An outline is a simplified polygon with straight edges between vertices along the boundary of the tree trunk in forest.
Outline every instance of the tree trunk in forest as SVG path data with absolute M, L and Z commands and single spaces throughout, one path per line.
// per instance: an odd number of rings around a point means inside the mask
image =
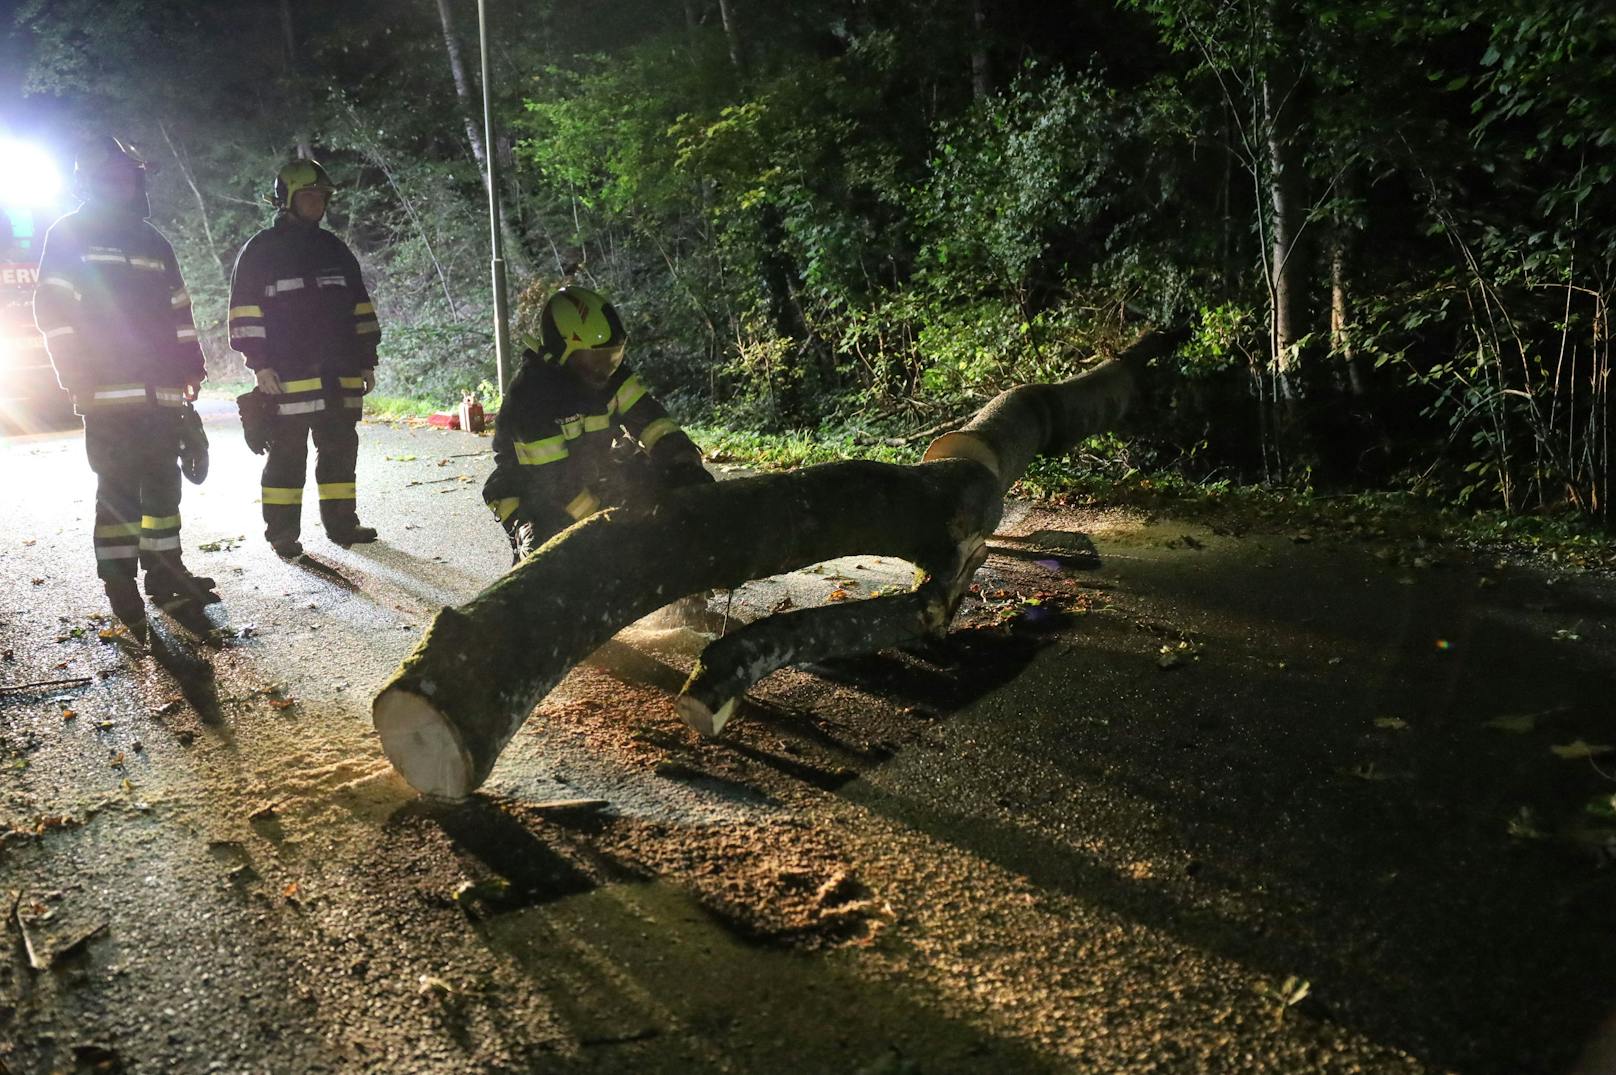
M 447 58 L 465 131 L 486 192 L 489 182 L 488 147 L 484 146 L 482 131 L 477 119 L 478 104 L 474 102 L 457 35 L 454 30 L 453 15 L 449 0 L 436 0 Z M 512 226 L 514 214 L 504 192 L 499 191 L 500 229 L 503 242 L 503 253 L 510 273 L 524 282 L 532 276 L 532 262 L 521 239 Z
M 195 180 L 194 174 L 171 136 L 166 123 L 159 121 L 159 130 L 168 146 L 183 179 L 192 193 L 198 209 L 199 218 L 210 254 L 220 273 L 222 283 L 228 288 L 231 272 L 230 265 L 223 259 L 215 239 L 205 200 Z
M 610 509 L 576 524 L 459 609 L 444 609 L 375 700 L 372 717 L 388 758 L 412 786 L 434 796 L 461 798 L 484 782 L 504 746 L 540 701 L 572 668 L 624 626 L 686 594 L 741 584 L 848 554 L 886 555 L 913 562 L 932 579 L 913 593 L 771 617 L 741 630 L 704 658 L 687 689 L 681 712 L 697 729 L 716 733 L 745 687 L 782 664 L 897 644 L 943 631 L 1001 515 L 1004 494 L 1036 454 L 1057 451 L 1115 425 L 1135 395 L 1151 359 L 1168 353 L 1183 334 L 1154 333 L 1119 355 L 1062 384 L 1025 386 L 1000 395 L 965 427 L 934 442 L 919 466 L 846 461 L 682 490 L 645 509 Z
M 302 73 L 299 66 L 299 57 L 296 40 L 294 19 L 291 8 L 291 0 L 280 0 L 279 8 L 285 53 L 287 74 L 293 88 L 294 108 L 298 115 L 298 124 L 307 123 L 307 110 L 302 100 Z M 312 159 L 312 146 L 305 136 L 304 129 L 300 127 L 296 144 L 298 156 L 303 159 Z
M 744 83 L 749 77 L 744 40 L 740 27 L 734 0 L 719 0 L 719 6 L 721 21 L 727 40 L 732 64 L 740 80 Z
M 1347 388 L 1353 397 L 1362 397 L 1367 394 L 1367 381 L 1355 351 L 1349 326 L 1351 322 L 1347 278 L 1348 240 L 1345 224 L 1338 221 L 1331 237 L 1330 258 L 1330 286 L 1331 292 L 1330 325 L 1331 353 L 1344 371 Z
M 971 61 L 973 98 L 978 101 L 984 100 L 992 94 L 991 73 L 986 38 L 986 18 L 983 0 L 971 0 L 970 8 L 971 20 Z
M 1262 94 L 1269 171 L 1267 181 L 1271 217 L 1269 283 L 1271 320 L 1271 359 L 1278 398 L 1285 402 L 1296 399 L 1298 316 L 1297 309 L 1303 286 L 1302 259 L 1296 256 L 1300 206 L 1295 181 L 1300 165 L 1295 139 L 1291 136 L 1289 115 L 1282 97 L 1287 91 L 1272 76 L 1263 83 Z

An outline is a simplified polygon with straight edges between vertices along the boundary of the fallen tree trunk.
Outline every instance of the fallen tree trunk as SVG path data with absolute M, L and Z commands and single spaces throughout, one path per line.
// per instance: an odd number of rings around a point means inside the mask
M 679 491 L 648 510 L 609 509 L 567 529 L 460 609 L 443 609 L 374 702 L 373 719 L 387 756 L 410 784 L 426 794 L 460 799 L 485 781 L 502 749 L 538 703 L 577 663 L 628 624 L 686 594 L 727 587 L 850 554 L 885 555 L 913 562 L 932 580 L 912 594 L 770 617 L 714 644 L 687 685 L 680 712 L 697 728 L 715 734 L 749 684 L 785 663 L 880 647 L 944 630 L 1001 514 L 1003 495 L 1037 453 L 1063 450 L 1092 434 L 1113 428 L 1135 393 L 1148 360 L 1171 350 L 1175 338 L 1153 333 L 1119 356 L 1059 385 L 1025 386 L 1000 395 L 962 429 L 936 440 L 918 466 L 857 462 L 835 463 Z

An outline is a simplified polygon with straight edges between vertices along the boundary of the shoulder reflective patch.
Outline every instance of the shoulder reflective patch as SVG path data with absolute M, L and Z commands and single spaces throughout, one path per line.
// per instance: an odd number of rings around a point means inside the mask
M 630 374 L 614 395 L 611 404 L 611 411 L 618 414 L 625 413 L 631 408 L 647 393 L 637 374 Z
M 261 318 L 264 316 L 263 310 L 260 306 L 254 305 L 246 305 L 242 306 L 231 307 L 228 315 L 231 319 L 252 317 Z

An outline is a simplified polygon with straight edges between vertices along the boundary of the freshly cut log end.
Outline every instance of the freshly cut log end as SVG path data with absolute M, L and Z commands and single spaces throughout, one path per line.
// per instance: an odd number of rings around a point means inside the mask
M 999 478 L 1003 478 L 999 453 L 982 437 L 967 431 L 955 431 L 940 436 L 929 445 L 923 457 L 923 462 L 932 462 L 945 459 L 967 459 L 981 464 Z
M 687 725 L 704 737 L 717 737 L 733 716 L 737 707 L 738 698 L 732 697 L 721 704 L 716 711 L 703 702 L 686 693 L 678 699 L 677 710 L 680 717 Z
M 373 721 L 387 758 L 410 785 L 425 795 L 456 801 L 466 798 L 476 786 L 473 765 L 457 730 L 450 720 L 425 698 L 410 691 L 395 688 L 382 692 L 373 705 Z

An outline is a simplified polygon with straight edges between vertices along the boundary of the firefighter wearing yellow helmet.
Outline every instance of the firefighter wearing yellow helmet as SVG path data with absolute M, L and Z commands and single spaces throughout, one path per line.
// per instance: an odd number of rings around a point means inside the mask
M 539 336 L 524 339 L 523 362 L 503 401 L 494 436 L 495 470 L 484 485 L 484 499 L 505 530 L 517 562 L 562 529 L 594 512 L 666 489 L 713 480 L 703 466 L 700 452 L 623 360 L 627 337 L 613 304 L 593 290 L 568 285 L 552 295 L 542 308 Z
M 180 525 L 182 418 L 207 374 L 186 288 L 171 245 L 147 220 L 146 161 L 118 139 L 104 136 L 83 146 L 74 169 L 83 204 L 50 227 L 42 250 L 33 310 L 59 381 L 84 419 L 86 452 L 97 481 L 93 537 L 98 576 L 103 580 L 113 613 L 138 634 L 145 632 L 145 607 L 135 580 L 144 566 L 146 593 L 184 622 L 217 599 L 212 580 L 191 575 L 181 559 Z
M 316 450 L 315 472 L 321 519 L 330 540 L 344 546 L 376 540 L 376 531 L 359 523 L 357 509 L 358 424 L 365 394 L 373 387 L 381 327 L 356 259 L 341 239 L 319 225 L 335 188 L 322 165 L 301 158 L 284 165 L 275 179 L 272 199 L 277 211 L 273 224 L 252 237 L 238 256 L 232 281 L 229 315 L 230 340 L 256 378 L 254 411 L 269 414 L 267 460 L 262 474 L 261 497 L 267 539 L 278 554 L 291 560 L 302 554 L 301 519 L 310 439 Z

